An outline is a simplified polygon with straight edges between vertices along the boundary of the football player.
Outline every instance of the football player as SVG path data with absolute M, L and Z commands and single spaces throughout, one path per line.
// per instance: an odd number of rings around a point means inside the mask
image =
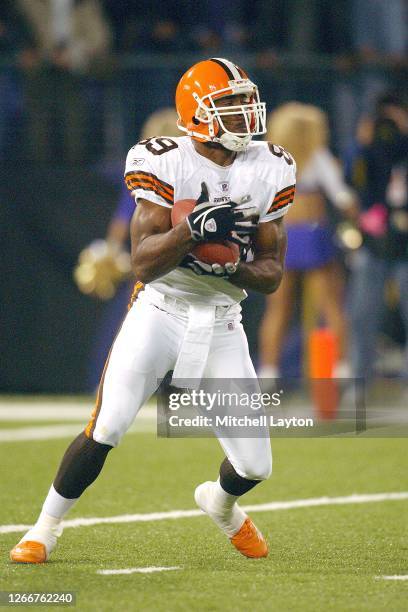
M 137 279 L 132 304 L 113 344 L 103 373 L 92 418 L 84 430 L 68 447 L 36 523 L 10 552 L 14 562 L 39 563 L 48 559 L 62 531 L 61 521 L 83 492 L 98 476 L 111 449 L 117 446 L 142 406 L 155 391 L 160 380 L 173 369 L 173 380 L 198 379 L 257 379 L 241 322 L 240 301 L 246 297 L 245 288 L 268 294 L 276 291 L 282 278 L 286 245 L 283 217 L 292 204 L 295 188 L 295 163 L 290 154 L 277 145 L 252 141 L 253 136 L 265 134 L 265 104 L 259 100 L 258 88 L 241 68 L 226 59 L 214 58 L 196 63 L 181 77 L 176 90 L 178 125 L 185 135 L 174 138 L 164 136 L 141 141 L 130 150 L 126 161 L 125 180 L 138 205 L 131 222 L 132 268 Z M 203 483 L 195 490 L 195 500 L 242 554 L 255 559 L 268 554 L 267 542 L 237 502 L 240 497 L 271 475 L 272 459 L 268 432 L 260 426 L 254 437 L 218 437 L 226 455 L 217 480 Z M 204 264 L 190 254 L 199 242 L 233 240 L 240 246 L 241 257 L 223 266 Z M 185 220 L 172 227 L 171 212 L 173 204 L 182 199 L 195 199 L 197 204 Z M 248 246 L 252 249 L 252 261 L 246 261 Z

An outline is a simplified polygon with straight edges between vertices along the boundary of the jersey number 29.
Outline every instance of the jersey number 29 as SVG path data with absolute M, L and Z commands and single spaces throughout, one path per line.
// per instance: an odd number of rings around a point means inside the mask
M 158 137 L 156 138 L 150 138 L 143 140 L 138 143 L 141 145 L 145 145 L 147 150 L 154 155 L 161 155 L 171 150 L 178 148 L 178 144 L 173 140 L 169 138 L 165 137 Z

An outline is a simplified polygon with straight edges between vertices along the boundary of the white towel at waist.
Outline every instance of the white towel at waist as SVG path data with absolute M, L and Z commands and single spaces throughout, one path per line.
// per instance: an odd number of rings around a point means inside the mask
M 206 366 L 214 328 L 216 311 L 216 306 L 205 305 L 190 304 L 188 310 L 188 323 L 175 366 L 172 379 L 172 384 L 177 387 L 198 388 Z
M 204 372 L 213 335 L 215 322 L 220 319 L 240 319 L 241 308 L 239 303 L 232 305 L 218 306 L 201 303 L 190 303 L 185 300 L 164 294 L 147 285 L 140 299 L 146 299 L 151 303 L 171 313 L 181 315 L 187 318 L 187 325 L 173 373 L 172 384 L 177 387 L 198 389 Z

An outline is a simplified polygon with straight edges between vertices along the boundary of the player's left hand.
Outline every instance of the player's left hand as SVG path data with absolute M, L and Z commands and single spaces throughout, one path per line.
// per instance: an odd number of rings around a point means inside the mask
M 232 203 L 235 211 L 239 211 L 244 215 L 244 219 L 240 224 L 242 230 L 238 228 L 230 233 L 228 240 L 235 243 L 241 247 L 246 248 L 250 245 L 251 239 L 257 228 L 259 221 L 259 211 L 257 207 L 250 203 L 251 201 L 251 196 L 247 195 L 242 197 L 238 203 Z
M 229 262 L 224 265 L 218 264 L 219 263 L 208 264 L 197 259 L 192 254 L 187 254 L 179 265 L 183 267 L 191 269 L 196 275 L 208 275 L 220 278 L 228 278 L 236 272 L 239 261 L 235 262 Z

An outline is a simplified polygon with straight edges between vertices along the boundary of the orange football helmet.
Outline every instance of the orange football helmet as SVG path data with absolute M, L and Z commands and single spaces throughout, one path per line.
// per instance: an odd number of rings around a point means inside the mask
M 261 135 L 266 133 L 266 108 L 264 102 L 260 102 L 258 88 L 248 77 L 244 70 L 228 60 L 221 58 L 214 58 L 196 63 L 181 77 L 176 90 L 176 108 L 178 115 L 178 128 L 200 142 L 210 141 L 219 143 L 229 150 L 236 151 L 245 150 L 254 135 Z M 244 118 L 246 130 L 242 132 L 234 132 L 227 129 L 223 118 L 232 115 L 239 115 Z M 242 94 L 248 96 L 248 103 L 226 106 L 216 106 L 214 102 L 224 97 Z

